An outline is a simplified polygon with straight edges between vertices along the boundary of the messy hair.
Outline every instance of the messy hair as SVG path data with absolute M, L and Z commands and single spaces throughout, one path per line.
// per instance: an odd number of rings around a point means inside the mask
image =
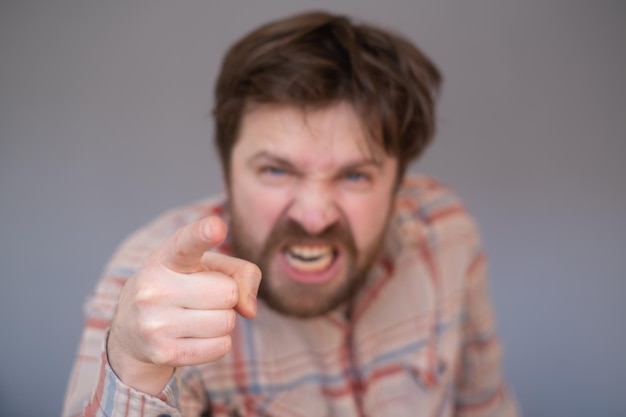
M 215 139 L 227 181 L 229 177 L 231 153 L 237 139 L 241 120 L 250 104 L 285 104 L 307 109 L 321 108 L 343 100 L 350 103 L 358 113 L 362 122 L 371 134 L 372 140 L 383 148 L 387 154 L 398 158 L 399 179 L 411 161 L 418 158 L 433 138 L 435 131 L 435 101 L 442 79 L 440 72 L 430 59 L 411 42 L 398 34 L 371 25 L 354 23 L 347 17 L 321 12 L 310 12 L 268 23 L 253 31 L 237 42 L 227 51 L 216 83 L 214 116 L 215 120 Z

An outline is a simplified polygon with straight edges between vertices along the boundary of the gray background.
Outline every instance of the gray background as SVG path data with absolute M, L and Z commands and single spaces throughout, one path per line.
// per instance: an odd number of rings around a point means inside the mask
M 219 191 L 221 179 L 211 143 L 212 129 L 209 117 L 212 86 L 223 51 L 244 32 L 269 19 L 316 7 L 340 11 L 401 31 L 421 45 L 441 67 L 446 79 L 440 108 L 438 140 L 414 170 L 433 174 L 457 190 L 481 225 L 491 261 L 492 291 L 506 350 L 506 372 L 527 416 L 626 416 L 626 324 L 626 244 L 625 150 L 626 128 L 626 5 L 619 1 L 329 1 L 55 1 L 0 1 L 0 416 L 58 415 L 82 324 L 81 306 L 113 249 L 125 235 L 167 208 Z

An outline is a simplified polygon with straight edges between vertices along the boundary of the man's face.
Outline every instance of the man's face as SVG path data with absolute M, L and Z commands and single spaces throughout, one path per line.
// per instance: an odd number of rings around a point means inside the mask
M 263 273 L 259 295 L 273 308 L 285 314 L 306 317 L 324 314 L 346 301 L 356 292 L 377 257 L 383 241 L 396 181 L 397 161 L 372 142 L 353 107 L 345 103 L 338 103 L 325 108 L 305 111 L 296 107 L 281 105 L 261 105 L 247 111 L 242 120 L 240 134 L 231 154 L 229 197 L 232 220 L 230 229 L 234 254 L 257 264 Z

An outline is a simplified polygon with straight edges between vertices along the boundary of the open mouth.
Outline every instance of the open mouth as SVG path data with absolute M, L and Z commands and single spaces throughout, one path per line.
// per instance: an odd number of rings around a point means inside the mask
M 286 260 L 289 266 L 294 269 L 302 272 L 313 273 L 325 271 L 330 267 L 337 256 L 338 252 L 332 245 L 324 244 L 309 245 L 299 244 L 294 244 L 286 247 L 283 252 Z

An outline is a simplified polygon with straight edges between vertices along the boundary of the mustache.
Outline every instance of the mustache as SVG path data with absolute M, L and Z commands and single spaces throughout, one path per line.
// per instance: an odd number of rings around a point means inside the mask
M 282 218 L 275 227 L 268 239 L 269 246 L 273 246 L 272 243 L 283 242 L 291 243 L 314 242 L 325 242 L 338 241 L 342 242 L 348 246 L 353 247 L 354 243 L 351 231 L 344 225 L 338 222 L 328 226 L 320 232 L 315 234 L 310 233 L 299 223 L 290 218 Z

